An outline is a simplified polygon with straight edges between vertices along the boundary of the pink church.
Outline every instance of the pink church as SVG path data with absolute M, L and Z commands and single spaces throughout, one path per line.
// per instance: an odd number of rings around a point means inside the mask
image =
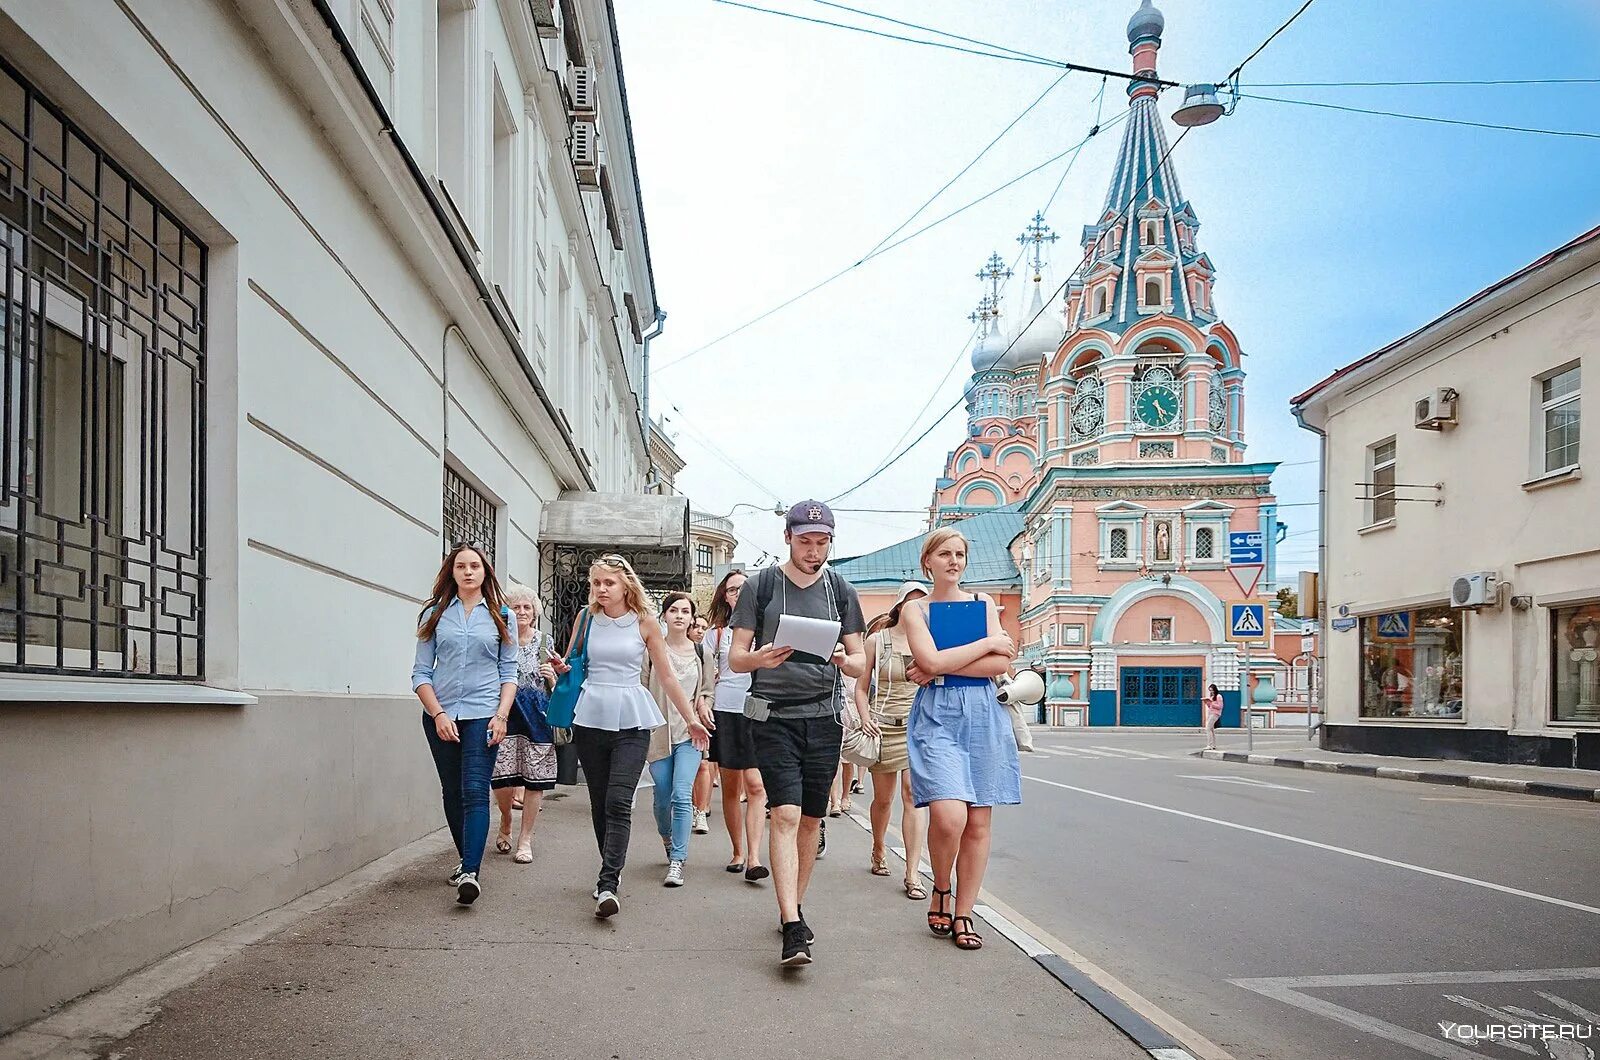
M 1038 214 L 1019 241 L 1031 246 L 1032 279 L 1012 328 L 1002 326 L 1000 282 L 1010 275 L 997 254 L 979 275 L 990 286 L 976 314 L 981 336 L 973 349 L 966 438 L 950 454 L 930 505 L 930 526 L 974 519 L 973 563 L 991 572 L 1005 565 L 981 549 L 1003 523 L 1016 585 L 996 586 L 1028 659 L 1045 667 L 1048 692 L 1045 720 L 1064 725 L 1197 725 L 1204 686 L 1215 682 L 1225 695 L 1224 726 L 1240 725 L 1243 686 L 1261 724 L 1273 724 L 1286 687 L 1304 683 L 1300 622 L 1266 613 L 1273 651 L 1256 648 L 1245 677 L 1240 650 L 1227 636 L 1228 602 L 1246 597 L 1229 571 L 1230 535 L 1253 534 L 1263 570 L 1252 599 L 1270 599 L 1275 548 L 1281 531 L 1270 478 L 1277 465 L 1246 459 L 1243 350 L 1212 298 L 1216 269 L 1196 241 L 1200 224 L 1171 164 L 1154 84 L 1133 81 L 1130 108 L 1104 208 L 1082 235 L 1083 256 L 1065 289 L 1064 305 L 1046 305 L 1042 281 L 1045 247 L 1055 239 Z M 870 601 L 894 575 L 915 576 L 897 551 L 908 543 L 838 565 Z M 1127 26 L 1135 73 L 1154 76 L 1165 19 L 1147 0 Z

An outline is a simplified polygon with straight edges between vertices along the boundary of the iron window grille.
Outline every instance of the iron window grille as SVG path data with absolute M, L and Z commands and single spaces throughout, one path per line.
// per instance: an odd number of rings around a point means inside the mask
M 483 553 L 490 566 L 495 565 L 496 506 L 454 469 L 445 465 L 443 485 L 443 521 L 447 542 L 451 548 L 461 544 L 471 544 Z
M 4 423 L 4 449 L 0 456 L 0 670 L 193 680 L 204 676 L 205 550 L 206 248 L 195 234 L 12 67 L 0 61 L 0 257 L 4 270 L 4 310 L 0 317 L 0 417 Z

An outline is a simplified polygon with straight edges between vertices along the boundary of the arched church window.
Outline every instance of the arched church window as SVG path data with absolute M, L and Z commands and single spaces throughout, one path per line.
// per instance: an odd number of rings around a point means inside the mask
M 1146 281 L 1144 289 L 1144 305 L 1149 306 L 1157 306 L 1162 302 L 1161 285 L 1159 280 L 1153 278 Z
M 1095 292 L 1094 297 L 1094 306 L 1093 315 L 1098 316 L 1103 315 L 1106 311 L 1106 293 L 1104 287 L 1098 287 Z
M 1073 396 L 1071 414 L 1072 438 L 1074 442 L 1095 438 L 1102 433 L 1104 427 L 1105 407 L 1104 385 L 1098 375 L 1090 374 L 1079 380 Z
M 1215 558 L 1215 531 L 1209 527 L 1202 527 L 1196 530 L 1195 541 L 1195 559 L 1211 560 Z
M 1115 560 L 1128 558 L 1128 530 L 1124 528 L 1114 528 L 1110 531 L 1109 540 L 1109 558 Z

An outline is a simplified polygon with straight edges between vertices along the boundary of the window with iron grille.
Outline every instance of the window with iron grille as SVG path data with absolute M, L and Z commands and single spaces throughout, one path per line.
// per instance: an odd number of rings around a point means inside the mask
M 460 544 L 471 544 L 483 553 L 492 567 L 495 561 L 496 508 L 492 502 L 450 466 L 446 465 L 444 473 L 444 496 L 443 519 L 447 543 L 452 548 Z
M 19 73 L 0 61 L 0 259 L 4 297 L 0 323 L 0 415 L 5 427 L 0 459 L 0 670 L 192 679 L 204 676 L 204 409 L 206 393 L 206 250 L 198 238 Z
M 1128 558 L 1129 548 L 1128 531 L 1124 528 L 1115 528 L 1110 531 L 1109 542 L 1109 558 L 1116 560 L 1122 560 Z

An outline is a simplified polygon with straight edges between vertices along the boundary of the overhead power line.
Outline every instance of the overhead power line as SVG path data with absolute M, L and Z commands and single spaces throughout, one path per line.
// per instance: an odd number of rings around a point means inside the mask
M 866 27 L 807 16 L 792 12 L 731 0 L 712 0 L 716 3 L 745 10 L 788 18 L 812 24 L 862 33 L 875 37 L 1001 60 L 1114 77 L 1134 82 L 1157 84 L 1162 87 L 1179 87 L 1178 83 L 1149 76 L 1036 56 L 1010 49 L 1000 51 L 966 47 L 875 30 Z M 958 36 L 862 11 L 864 15 L 950 37 Z
M 1297 9 L 1293 15 L 1270 34 L 1262 43 L 1234 68 L 1225 80 L 1232 81 L 1240 75 L 1247 64 L 1262 53 L 1275 39 L 1292 25 L 1312 4 L 1315 0 L 1307 0 Z
M 824 6 L 879 20 L 905 28 L 913 29 L 988 49 L 1043 62 L 1053 63 L 1058 61 L 1047 57 L 924 25 L 901 20 L 868 10 L 826 0 L 812 0 Z
M 1600 133 L 1577 130 L 1561 130 L 1492 123 L 1357 107 L 1316 101 L 1293 99 L 1248 93 L 1241 93 L 1241 98 L 1324 109 L 1424 122 L 1502 131 L 1571 138 L 1600 139 Z
M 818 282 L 715 338 L 655 367 L 653 371 L 662 372 L 677 366 L 770 317 L 834 282 L 859 267 L 902 246 L 1033 175 L 1082 147 L 1081 143 L 1044 161 L 995 188 L 892 242 L 882 243 L 871 252 Z M 1110 128 L 1126 118 L 1128 111 L 1124 111 L 1097 128 L 1096 132 Z M 995 145 L 992 140 L 974 162 Z M 899 233 L 912 218 L 909 218 L 894 230 Z M 924 203 L 911 217 L 917 216 L 929 203 Z
M 1289 82 L 1251 82 L 1251 88 L 1321 88 L 1344 87 L 1430 87 L 1555 85 L 1600 84 L 1600 78 L 1534 78 L 1530 79 L 1500 79 L 1355 81 Z

